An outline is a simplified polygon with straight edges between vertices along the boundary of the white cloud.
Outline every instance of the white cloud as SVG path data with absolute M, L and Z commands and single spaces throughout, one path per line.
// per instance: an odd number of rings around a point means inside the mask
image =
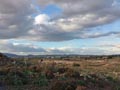
M 39 14 L 41 15 L 37 15 L 35 18 L 35 23 L 36 25 L 39 24 L 37 25 L 43 24 L 47 24 L 50 18 L 48 18 L 50 17 L 45 14 Z

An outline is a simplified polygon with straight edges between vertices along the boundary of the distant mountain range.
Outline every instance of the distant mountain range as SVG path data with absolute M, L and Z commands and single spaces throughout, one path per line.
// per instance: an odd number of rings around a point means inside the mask
M 8 57 L 13 58 L 21 57 L 22 56 L 14 54 L 8 53 L 2 53 Z
M 5 55 L 6 54 L 0 53 L 0 66 L 3 65 L 9 64 L 13 62 L 13 60 Z
M 37 57 L 38 58 L 42 57 L 42 58 L 47 56 L 49 55 L 20 55 L 9 53 L 2 53 L 8 57 L 13 58 L 23 58 L 21 57 L 33 58 Z
M 20 55 L 9 53 L 2 53 L 8 57 L 13 58 L 20 58 L 24 57 L 31 58 L 56 58 L 54 57 L 58 58 L 61 57 L 74 56 L 83 56 L 81 55 L 65 55 L 67 54 L 60 55 L 31 55 L 33 54 L 29 55 Z
M 10 58 L 39 58 L 37 59 L 42 58 L 50 58 L 48 59 L 53 58 L 73 58 L 77 57 L 82 58 L 98 58 L 96 57 L 100 58 L 105 57 L 109 58 L 114 57 L 120 57 L 120 55 L 79 55 L 75 54 L 67 55 L 66 54 L 62 55 L 20 55 L 9 53 L 2 53 L 5 55 Z

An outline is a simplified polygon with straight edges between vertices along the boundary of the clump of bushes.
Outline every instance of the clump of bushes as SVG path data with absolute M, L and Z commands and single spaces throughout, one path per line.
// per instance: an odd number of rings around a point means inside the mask
M 114 78 L 110 76 L 107 76 L 106 79 L 112 82 L 115 82 Z
M 21 72 L 15 71 L 17 72 L 14 71 L 9 73 L 8 73 L 6 77 L 7 84 L 14 85 L 23 85 L 28 83 L 28 78 Z
M 65 77 L 69 77 L 72 78 L 70 77 L 75 78 L 79 78 L 80 77 L 80 73 L 71 69 L 70 69 L 65 73 Z
M 55 81 L 51 86 L 49 90 L 76 90 L 77 85 L 76 84 L 74 81 Z
M 40 86 L 47 86 L 48 84 L 48 80 L 45 75 L 46 74 L 40 74 L 38 78 L 35 79 L 34 84 Z
M 75 67 L 79 67 L 81 65 L 77 63 L 73 63 L 74 68 Z
M 65 73 L 68 69 L 69 68 L 58 68 L 57 73 L 58 71 L 60 75 L 61 74 Z
M 79 80 L 78 79 L 77 84 L 81 86 L 85 86 L 86 84 L 87 83 L 83 80 Z
M 45 73 L 47 79 L 53 79 L 55 76 L 53 71 L 51 70 L 47 70 Z
M 33 72 L 38 72 L 38 73 L 42 72 L 42 68 L 39 66 L 37 66 L 33 65 L 35 66 L 30 66 L 28 69 Z

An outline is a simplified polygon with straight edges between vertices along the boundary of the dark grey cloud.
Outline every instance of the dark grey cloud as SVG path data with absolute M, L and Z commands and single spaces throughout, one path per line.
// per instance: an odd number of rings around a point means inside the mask
M 31 28 L 32 24 L 32 18 L 31 20 L 30 16 L 34 11 L 34 10 L 31 5 L 31 1 L 30 3 L 29 0 L 1 0 L 0 3 L 0 39 L 5 39 L 16 38 L 21 36 L 25 34 L 26 34 L 27 31 Z
M 18 53 L 18 54 L 22 53 L 26 54 L 31 53 L 38 53 L 36 52 L 42 53 L 46 53 L 46 50 L 44 48 L 33 46 L 35 45 L 29 44 L 25 44 L 13 43 L 7 42 L 3 42 L 2 44 L 1 42 L 0 50 L 5 52 L 8 51 L 6 52 Z
M 112 35 L 119 35 L 120 33 L 120 32 L 116 32 L 112 31 L 111 32 L 103 33 L 90 34 L 88 34 L 83 35 L 82 39 L 83 38 L 95 38 L 104 37 Z
M 103 54 L 105 50 L 104 49 L 100 49 L 91 47 L 86 47 L 88 48 L 84 47 L 78 48 L 66 47 L 52 48 L 45 48 L 39 47 L 35 45 L 29 44 L 12 43 L 7 41 L 2 41 L 4 42 L 0 42 L 1 46 L 0 45 L 0 50 L 3 52 L 10 53 L 21 54 L 25 54 L 23 55 L 27 54 L 25 55 L 33 53 L 31 54 Z
M 44 29 L 32 30 L 30 31 L 35 33 L 34 34 L 32 33 L 27 36 L 22 37 L 25 38 L 29 40 L 31 40 L 35 41 L 33 40 L 38 41 L 56 41 L 54 42 L 64 41 L 76 39 L 83 39 L 96 38 L 105 37 L 113 35 L 116 36 L 120 35 L 120 32 L 115 31 L 101 32 L 97 33 L 99 32 L 95 32 L 91 33 L 91 30 L 75 31 L 67 32 L 63 31 L 59 31 L 59 30 L 54 28 L 46 27 L 43 26 L 42 28 Z M 32 38 L 29 38 L 30 37 Z

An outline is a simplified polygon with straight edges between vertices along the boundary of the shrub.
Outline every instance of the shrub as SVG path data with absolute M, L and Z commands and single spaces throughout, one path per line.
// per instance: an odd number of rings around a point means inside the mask
M 85 86 L 86 84 L 86 82 L 82 80 L 78 80 L 77 83 L 77 84 L 81 86 Z
M 114 78 L 110 76 L 109 76 L 107 77 L 106 78 L 106 79 L 112 82 L 115 82 Z
M 9 72 L 6 77 L 6 80 L 8 84 L 16 85 L 20 85 L 27 84 L 29 79 L 28 78 L 24 73 L 17 71 L 12 71 L 14 72 Z
M 120 86 L 116 86 L 115 90 L 120 90 Z
M 65 73 L 68 69 L 69 68 L 58 68 L 57 73 L 58 71 L 60 75 L 61 74 Z
M 75 87 L 71 85 L 69 85 L 64 89 L 67 90 L 75 90 Z
M 22 78 L 21 78 L 16 74 L 17 75 L 13 74 L 9 74 L 6 78 L 8 84 L 15 85 L 23 85 Z
M 29 69 L 30 71 L 35 72 L 42 72 L 42 68 L 39 66 L 30 66 Z
M 74 68 L 75 67 L 79 67 L 81 65 L 77 63 L 73 63 Z
M 68 79 L 65 77 L 59 77 L 58 80 L 61 80 L 64 81 Z
M 64 83 L 61 81 L 57 81 L 55 82 L 51 85 L 50 90 L 65 90 L 65 85 L 66 87 L 65 83 Z
M 37 80 L 34 81 L 34 85 L 35 84 L 39 86 L 47 86 L 48 84 L 48 80 L 44 74 L 40 74 L 42 75 L 39 75 L 39 77 L 35 79 Z
M 75 90 L 76 88 L 76 83 L 71 81 L 57 81 L 55 82 L 51 85 L 50 90 Z
M 53 79 L 55 76 L 53 71 L 49 70 L 45 72 L 45 75 L 47 79 Z
M 79 78 L 80 77 L 80 73 L 76 71 L 69 69 L 65 74 L 66 78 L 67 77 Z

